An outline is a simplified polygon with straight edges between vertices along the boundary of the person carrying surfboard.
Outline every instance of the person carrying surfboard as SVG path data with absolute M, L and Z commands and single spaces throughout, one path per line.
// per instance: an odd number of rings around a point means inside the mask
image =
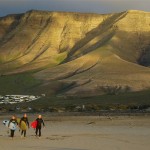
M 18 125 L 18 123 L 15 116 L 12 116 L 12 117 L 9 122 L 8 125 L 8 129 L 10 125 L 10 123 L 16 124 L 14 125 Z M 11 133 L 10 131 L 10 137 L 13 139 L 15 131 L 16 130 L 10 129 Z
M 38 115 L 38 118 L 35 120 L 37 121 L 36 130 L 35 132 L 37 137 L 38 134 L 39 138 L 41 137 L 41 132 L 42 124 L 44 128 L 45 126 L 45 124 L 42 118 L 42 115 Z M 39 135 L 38 133 L 39 131 Z
M 29 129 L 29 122 L 26 114 L 24 114 L 22 118 L 20 120 L 19 126 L 21 126 L 21 123 L 22 121 L 25 122 L 26 126 L 28 126 Z M 23 134 L 25 138 L 26 136 L 26 129 L 23 130 L 22 128 L 21 135 L 22 138 Z

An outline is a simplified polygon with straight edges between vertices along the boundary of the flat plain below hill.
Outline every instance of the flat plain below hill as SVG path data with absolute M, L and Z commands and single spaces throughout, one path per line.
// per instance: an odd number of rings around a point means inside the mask
M 35 135 L 34 130 L 30 128 L 27 132 L 27 136 L 25 139 L 21 139 L 19 130 L 15 131 L 15 136 L 14 140 L 9 138 L 7 132 L 7 128 L 0 123 L 0 150 L 11 150 L 13 149 L 18 150 L 22 149 L 23 150 L 36 150 L 40 149 L 45 150 L 101 150 L 99 149 L 108 150 L 138 150 L 148 150 L 150 146 L 150 141 L 149 143 L 150 135 L 150 116 L 115 116 L 110 119 L 108 117 L 100 116 L 101 117 L 95 116 L 77 116 L 79 117 L 71 116 L 60 116 L 62 117 L 56 116 L 43 116 L 45 120 L 46 128 L 42 128 L 42 135 L 41 139 L 36 138 Z M 7 119 L 11 116 L 1 116 L 0 119 L 1 123 L 4 118 Z M 30 115 L 29 118 L 30 121 L 35 119 L 35 115 Z

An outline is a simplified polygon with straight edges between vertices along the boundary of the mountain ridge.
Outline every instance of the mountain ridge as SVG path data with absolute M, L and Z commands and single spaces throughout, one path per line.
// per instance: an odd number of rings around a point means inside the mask
M 150 40 L 149 42 L 150 34 L 150 12 L 146 12 L 134 10 L 130 10 L 119 13 L 107 14 L 81 13 L 73 12 L 52 12 L 31 10 L 23 14 L 16 15 L 12 15 L 0 18 L 0 74 L 10 77 L 9 76 L 14 74 L 31 73 L 34 78 L 41 81 L 41 85 L 37 85 L 37 91 L 43 88 L 48 93 L 49 93 L 47 89 L 53 90 L 53 86 L 56 88 L 53 93 L 59 93 L 59 91 L 65 91 L 64 94 L 75 95 L 96 95 L 108 93 L 112 90 L 118 92 L 138 91 L 150 88 Z M 67 90 L 62 90 L 66 88 L 67 86 Z

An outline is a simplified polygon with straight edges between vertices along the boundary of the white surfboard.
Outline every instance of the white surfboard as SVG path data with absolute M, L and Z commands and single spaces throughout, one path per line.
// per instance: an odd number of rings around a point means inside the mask
M 17 124 L 11 122 L 9 126 L 9 129 L 14 130 L 18 129 L 17 128 Z M 8 127 L 9 121 L 10 120 L 4 120 L 3 123 L 6 127 Z

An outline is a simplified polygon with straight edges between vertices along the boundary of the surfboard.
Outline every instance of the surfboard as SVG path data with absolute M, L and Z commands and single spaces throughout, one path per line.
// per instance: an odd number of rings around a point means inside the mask
M 32 122 L 31 123 L 31 127 L 35 129 L 37 126 L 37 121 L 36 120 Z
M 14 130 L 18 129 L 17 128 L 17 124 L 11 122 L 9 126 L 9 129 Z M 6 127 L 8 127 L 9 121 L 10 120 L 4 120 L 3 123 Z
M 17 121 L 20 129 L 23 130 L 27 130 L 27 126 L 25 122 L 23 121 L 22 120 L 20 125 L 20 120 L 22 119 L 18 118 L 17 117 Z

